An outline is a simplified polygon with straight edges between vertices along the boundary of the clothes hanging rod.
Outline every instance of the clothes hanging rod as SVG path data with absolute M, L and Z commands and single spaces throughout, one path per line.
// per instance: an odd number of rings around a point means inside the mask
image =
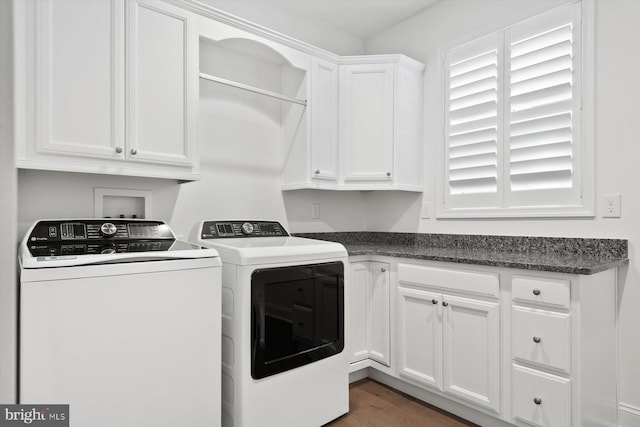
M 265 90 L 241 83 L 210 75 L 204 73 L 200 73 L 199 77 L 203 79 L 212 81 L 230 86 L 264 95 L 281 100 L 298 104 L 302 105 L 306 107 L 307 105 L 307 99 L 303 100 L 295 98 L 288 97 L 284 95 L 274 92 Z

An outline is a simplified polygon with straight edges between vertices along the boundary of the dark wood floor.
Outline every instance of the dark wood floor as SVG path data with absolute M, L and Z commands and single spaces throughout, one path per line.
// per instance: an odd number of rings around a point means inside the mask
M 326 425 L 325 427 L 460 427 L 477 426 L 434 407 L 428 405 L 402 393 L 369 379 L 364 379 L 350 385 L 350 412 L 342 417 Z

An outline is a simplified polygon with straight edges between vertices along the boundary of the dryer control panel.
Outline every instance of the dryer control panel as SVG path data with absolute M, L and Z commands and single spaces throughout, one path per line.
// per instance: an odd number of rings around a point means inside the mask
M 232 220 L 230 221 L 205 221 L 202 226 L 201 235 L 201 239 L 236 238 L 261 237 L 285 237 L 289 235 L 282 225 L 278 222 L 274 221 L 250 221 Z

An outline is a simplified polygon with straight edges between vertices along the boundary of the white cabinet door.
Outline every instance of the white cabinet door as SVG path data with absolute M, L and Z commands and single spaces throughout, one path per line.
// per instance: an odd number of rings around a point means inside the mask
M 402 287 L 398 287 L 399 300 L 398 309 L 399 350 L 400 358 L 399 375 L 425 385 L 442 390 L 442 327 L 441 318 L 442 312 L 440 303 L 441 295 L 431 292 Z
M 313 58 L 312 63 L 311 135 L 312 154 L 311 156 L 312 178 L 332 181 L 337 181 L 338 157 L 338 65 L 318 58 Z
M 343 156 L 343 176 L 346 184 L 350 181 L 374 181 L 390 183 L 392 179 L 393 166 L 394 110 L 394 65 L 387 63 L 381 64 L 365 64 L 343 65 L 341 69 L 341 113 L 340 134 Z
M 390 303 L 389 264 L 378 262 L 357 262 L 351 264 L 350 320 L 350 341 L 351 363 L 357 362 L 368 358 L 390 367 Z
M 195 126 L 193 122 L 198 82 L 196 49 L 198 45 L 192 17 L 188 12 L 163 2 L 155 0 L 133 0 L 128 2 L 127 38 L 128 80 L 128 99 L 129 115 L 128 132 L 129 144 L 126 156 L 131 159 L 163 163 L 192 164 L 192 142 Z
M 368 262 L 363 262 L 359 263 L 350 263 L 350 302 L 349 307 L 350 311 L 349 318 L 349 334 L 350 362 L 352 363 L 367 359 L 369 355 L 367 312 L 367 291 L 369 280 L 369 273 Z
M 122 2 L 107 0 L 42 0 L 35 3 L 35 43 L 36 49 L 34 106 L 35 110 L 36 152 L 70 155 L 122 158 L 124 142 L 124 6 Z
M 499 307 L 497 303 L 488 302 L 444 295 L 442 300 L 443 310 L 443 343 L 444 391 L 479 405 L 499 412 L 500 406 L 500 376 Z
M 378 262 L 370 262 L 370 270 L 371 278 L 369 288 L 369 295 L 368 299 L 370 308 L 369 323 L 369 358 L 390 367 L 390 303 L 389 264 Z

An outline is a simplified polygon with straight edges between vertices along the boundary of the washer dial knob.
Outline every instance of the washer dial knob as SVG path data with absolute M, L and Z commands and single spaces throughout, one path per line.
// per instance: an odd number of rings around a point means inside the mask
M 252 234 L 254 230 L 254 228 L 252 224 L 247 222 L 247 223 L 242 224 L 241 228 L 243 234 L 248 235 Z
M 106 222 L 108 223 L 103 223 L 100 228 L 100 234 L 104 237 L 111 238 L 109 237 L 114 237 L 117 231 L 117 227 L 112 223 Z

